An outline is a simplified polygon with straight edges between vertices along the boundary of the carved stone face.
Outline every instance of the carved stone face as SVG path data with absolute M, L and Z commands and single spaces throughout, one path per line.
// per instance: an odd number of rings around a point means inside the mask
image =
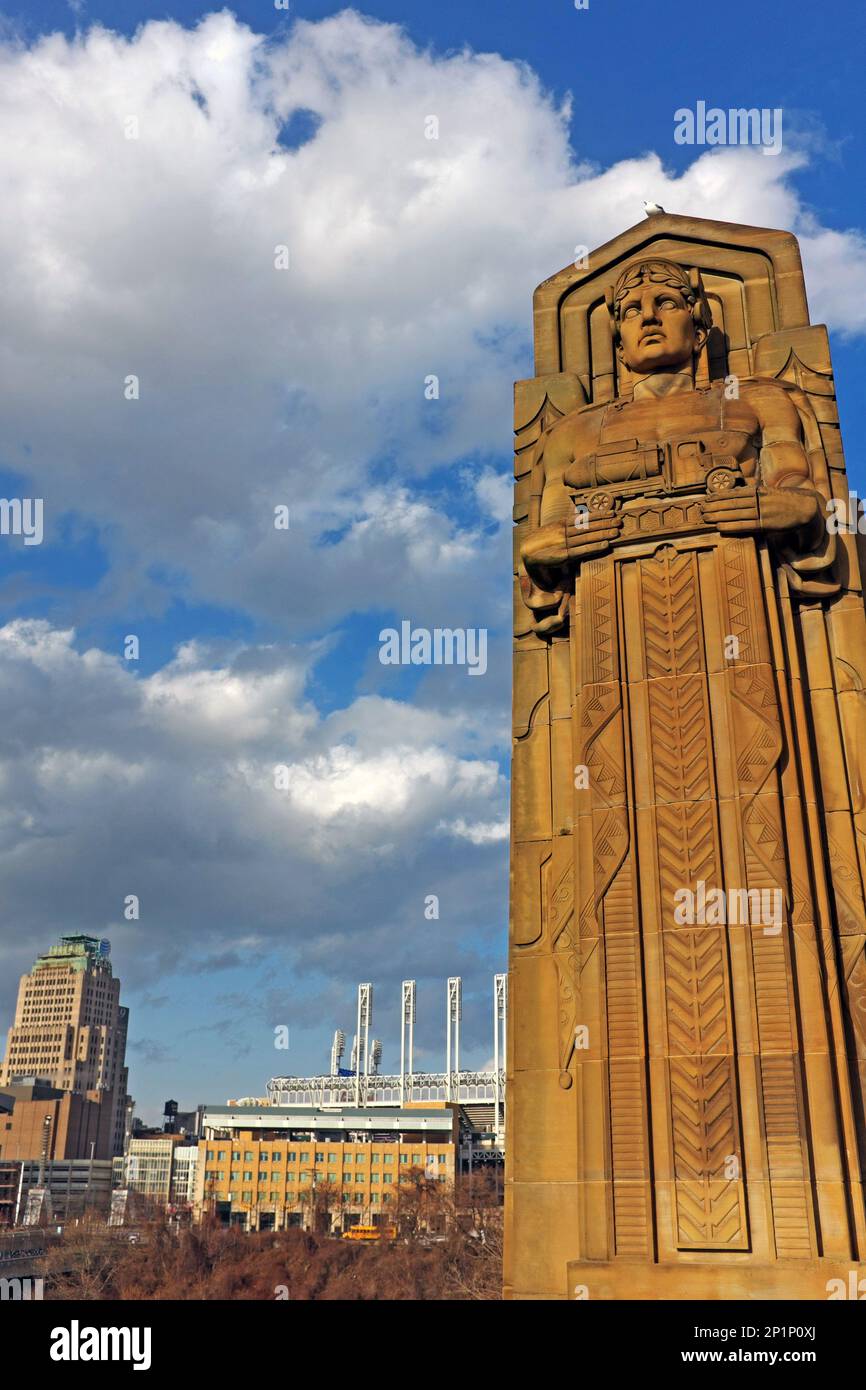
M 670 286 L 656 282 L 642 281 L 629 292 L 619 305 L 619 350 L 622 358 L 631 371 L 646 375 L 659 371 L 683 370 L 690 366 L 694 355 L 703 344 L 706 335 L 695 323 L 691 308 L 682 293 Z

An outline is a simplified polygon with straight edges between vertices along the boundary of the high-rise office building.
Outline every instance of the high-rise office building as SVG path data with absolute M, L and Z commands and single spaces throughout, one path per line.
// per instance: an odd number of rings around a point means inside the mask
M 129 1010 L 119 1004 L 120 981 L 111 974 L 110 942 L 83 935 L 64 936 L 37 960 L 29 974 L 21 977 L 14 1021 L 9 1031 L 6 1052 L 0 1067 L 0 1088 L 28 1078 L 46 1080 L 60 1090 L 79 1094 L 108 1106 L 112 1117 L 108 1131 L 110 1152 L 100 1158 L 123 1152 L 127 1099 L 127 1068 L 124 1064 Z

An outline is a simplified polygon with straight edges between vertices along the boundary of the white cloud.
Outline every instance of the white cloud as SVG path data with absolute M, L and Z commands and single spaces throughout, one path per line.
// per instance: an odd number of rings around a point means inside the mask
M 455 717 L 368 695 L 324 718 L 304 694 L 313 658 L 306 650 L 239 647 L 217 653 L 203 644 L 187 644 L 167 667 L 151 676 L 135 677 L 122 661 L 95 650 L 77 652 L 72 631 L 59 632 L 42 620 L 0 627 L 0 853 L 7 913 L 29 924 L 26 953 L 33 930 L 80 927 L 134 941 L 141 971 L 154 970 L 161 954 L 237 949 L 239 935 L 291 945 L 301 963 L 313 948 L 313 933 L 399 919 L 408 898 L 420 907 L 432 881 L 445 899 L 472 862 L 482 896 L 496 881 L 496 869 L 476 855 L 441 864 L 437 828 L 441 821 L 484 825 L 500 815 L 507 798 L 506 780 L 492 757 L 478 752 L 491 738 L 483 712 Z M 122 921 L 123 899 L 131 892 L 142 899 L 142 921 L 135 927 Z M 276 790 L 273 773 L 277 763 L 289 769 L 288 791 Z M 460 887 L 461 913 L 472 913 L 472 897 Z
M 345 745 L 332 746 L 325 754 L 288 766 L 288 797 L 297 808 L 316 820 L 333 825 L 346 812 L 364 812 L 390 821 L 409 812 L 416 818 L 418 798 L 429 804 L 451 793 L 460 803 L 465 799 L 495 799 L 502 788 L 501 776 L 494 762 L 464 761 L 438 748 L 393 747 L 389 738 L 387 748 L 380 753 L 365 753 Z
M 417 499 L 413 481 L 432 467 L 507 448 L 511 378 L 529 374 L 527 331 L 533 285 L 571 260 L 576 243 L 598 244 L 639 218 L 645 196 L 674 210 L 799 230 L 815 316 L 848 333 L 866 328 L 866 249 L 860 232 L 822 228 L 800 199 L 792 179 L 808 156 L 788 150 L 773 160 L 746 148 L 704 152 L 678 177 L 653 153 L 601 170 L 577 163 L 569 146 L 568 106 L 557 107 L 528 68 L 492 55 L 420 51 L 398 28 L 346 12 L 266 42 L 225 11 L 188 30 L 173 22 L 148 22 L 129 40 L 94 27 L 72 41 L 55 34 L 29 48 L 0 47 L 0 174 L 16 216 L 0 220 L 0 270 L 5 326 L 3 421 L 12 464 L 40 481 L 50 538 L 59 512 L 75 506 L 100 526 L 113 563 L 100 599 L 151 602 L 153 564 L 189 577 L 192 595 L 247 609 L 295 629 L 326 626 L 351 609 L 400 598 L 421 619 L 435 624 L 438 609 L 470 625 L 499 601 L 496 577 L 508 559 L 505 533 L 476 533 L 450 504 Z M 303 107 L 320 122 L 311 139 L 293 151 L 276 143 L 282 122 Z M 473 495 L 487 515 L 506 521 L 506 487 L 483 472 Z M 274 532 L 273 507 L 285 501 L 293 511 L 290 531 Z M 371 468 L 391 459 L 397 480 L 370 487 Z M 122 399 L 128 373 L 141 377 L 140 401 Z M 425 401 L 423 384 L 430 372 L 440 378 L 440 400 Z M 274 247 L 290 248 L 291 269 L 274 270 Z M 429 114 L 439 117 L 439 140 L 424 138 Z M 341 533 L 337 543 L 316 549 L 322 531 Z M 128 117 L 138 120 L 138 139 L 123 135 Z
M 464 838 L 477 845 L 499 842 L 507 839 L 509 834 L 509 824 L 507 820 L 502 820 L 494 822 L 483 822 L 467 823 L 464 818 L 460 817 L 451 824 L 441 823 L 439 828 L 459 837 Z
M 475 489 L 479 502 L 486 513 L 495 520 L 503 524 L 511 522 L 512 517 L 514 481 L 510 474 L 497 473 L 486 467 L 475 480 Z

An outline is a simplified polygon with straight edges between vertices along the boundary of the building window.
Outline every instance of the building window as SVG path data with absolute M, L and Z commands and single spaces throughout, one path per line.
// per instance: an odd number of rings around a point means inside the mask
M 248 1162 L 253 1160 L 254 1155 L 252 1151 L 244 1151 L 244 1160 Z
M 263 1164 L 268 1162 L 269 1155 L 265 1152 L 260 1153 L 259 1162 Z
M 371 1174 L 371 1183 L 378 1184 L 380 1180 L 379 1174 Z
M 419 1167 L 422 1163 L 422 1156 L 419 1152 L 413 1155 L 413 1164 Z
M 206 1154 L 207 1161 L 212 1161 L 215 1156 L 214 1150 L 208 1150 Z
M 379 1164 L 381 1156 L 375 1152 L 371 1157 L 371 1163 L 375 1165 Z
M 379 1204 L 379 1194 L 371 1194 L 371 1204 Z
M 329 1164 L 336 1164 L 337 1160 L 337 1155 L 334 1153 L 329 1153 L 328 1156 L 328 1160 L 327 1160 Z
M 393 1183 L 393 1175 L 389 1174 L 385 1174 L 382 1181 L 386 1184 Z
M 400 1164 L 408 1164 L 408 1155 L 404 1154 L 400 1154 Z
M 252 1171 L 244 1171 L 244 1181 L 251 1182 L 253 1177 Z
M 246 1204 L 251 1204 L 252 1200 L 252 1191 L 244 1191 L 242 1195 L 242 1201 Z
M 387 1164 L 393 1164 L 394 1159 L 392 1154 L 385 1154 L 384 1157 L 384 1162 L 387 1166 Z
M 324 1162 L 324 1151 L 316 1151 L 315 1158 L 316 1162 Z
M 295 1162 L 297 1158 L 297 1154 L 296 1151 L 287 1151 L 286 1156 L 286 1162 Z M 274 1152 L 274 1160 L 276 1161 L 280 1158 L 280 1154 Z
M 308 1162 L 310 1157 L 309 1151 L 304 1151 L 300 1153 L 300 1160 L 303 1162 Z
M 439 1165 L 444 1165 L 446 1162 L 446 1156 L 443 1154 L 439 1154 L 437 1160 Z

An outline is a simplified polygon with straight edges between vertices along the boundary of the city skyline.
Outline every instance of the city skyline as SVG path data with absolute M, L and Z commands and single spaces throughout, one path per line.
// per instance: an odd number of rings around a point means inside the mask
M 682 15 L 670 2 L 657 11 L 669 34 L 641 95 L 641 126 L 609 94 L 610 58 L 623 48 L 622 13 L 599 2 L 582 13 L 566 2 L 467 13 L 465 5 L 309 5 L 303 17 L 248 3 L 218 14 L 180 1 L 160 25 L 141 3 L 8 7 L 2 47 L 5 181 L 20 192 L 21 229 L 1 229 L 10 356 L 4 397 L 3 495 L 44 501 L 42 544 L 5 534 L 0 562 L 6 618 L 2 633 L 5 918 L 0 940 L 0 1019 L 11 1018 L 16 984 L 33 950 L 64 930 L 109 938 L 132 1018 L 128 1055 L 139 1112 L 154 1117 L 168 1094 L 193 1104 L 203 1074 L 225 1076 L 225 1095 L 248 1093 L 277 1071 L 318 1071 L 335 1028 L 352 1024 L 356 982 L 373 981 L 386 1057 L 396 1057 L 401 979 L 418 979 L 418 1061 L 440 1058 L 446 976 L 464 978 L 466 1064 L 489 1061 L 488 978 L 505 967 L 511 380 L 531 376 L 529 294 L 542 279 L 643 217 L 645 200 L 678 212 L 793 230 L 800 240 L 814 321 L 828 322 L 852 481 L 864 493 L 860 464 L 866 433 L 856 380 L 864 365 L 863 147 L 848 134 L 858 52 L 844 41 L 846 15 L 805 11 L 795 31 L 778 2 L 766 11 L 775 42 L 743 43 L 733 81 L 710 12 L 690 15 L 688 47 L 702 62 L 683 63 Z M 697 106 L 784 111 L 782 149 L 678 143 L 676 112 Z M 486 669 L 382 663 L 380 633 L 411 627 L 487 632 Z M 739 0 L 725 11 L 732 32 L 753 33 L 753 11 Z M 289 1057 L 273 1048 L 275 1027 L 289 1028 Z M 44 82 L 64 98 L 46 104 Z
M 114 1089 L 111 1078 L 103 1084 L 103 1049 L 86 1045 L 79 1061 L 79 1030 L 95 1023 L 98 1037 L 107 1031 L 109 1003 L 100 997 L 91 1005 L 86 989 L 88 968 L 92 965 L 107 976 L 114 993 L 114 1009 L 122 1022 L 121 1071 L 117 1080 L 117 1118 L 114 1123 L 115 1143 L 121 1142 L 130 1119 L 123 1102 L 131 1100 L 137 1123 L 158 1127 L 167 1112 L 148 1101 L 146 1119 L 128 1080 L 128 1068 L 123 1067 L 129 1009 L 118 1005 L 121 982 L 111 975 L 111 941 L 82 935 L 65 935 L 37 957 L 31 970 L 20 977 L 17 1006 L 0 1054 L 0 1087 L 42 1081 L 81 1095 Z M 451 986 L 457 986 L 459 1002 L 457 1008 L 462 1023 L 462 981 L 454 977 L 446 980 L 440 1019 L 442 1027 L 441 1057 L 437 1057 L 433 1048 L 423 1050 L 428 1062 L 419 1058 L 415 1044 L 417 1021 L 417 981 L 403 982 L 399 1010 L 406 1021 L 406 987 L 412 986 L 412 1023 L 409 1043 L 401 1039 L 399 1064 L 383 1052 L 370 986 L 358 985 L 356 1002 L 359 1011 L 361 991 L 367 990 L 370 1003 L 368 1027 L 362 1028 L 362 1045 L 357 1047 L 358 1034 L 337 1024 L 328 1057 L 304 1073 L 277 1064 L 289 1053 L 289 1040 L 279 1025 L 275 1030 L 275 1064 L 267 1079 L 251 1078 L 247 1096 L 263 1095 L 281 1075 L 292 1078 L 366 1075 L 445 1075 L 449 1057 L 453 1072 L 491 1072 L 496 1056 L 504 1066 L 504 1036 L 494 1038 L 494 1031 L 502 1032 L 493 1019 L 504 1019 L 504 975 L 494 976 L 487 1004 L 490 1021 L 491 1058 L 479 1068 L 460 1063 L 459 1042 L 452 1055 L 450 1034 L 455 1016 Z M 213 1078 L 187 1099 L 196 1107 L 231 1101 L 226 1086 L 220 1090 L 218 1078 Z M 46 967 L 65 967 L 69 964 L 80 971 L 75 988 L 56 986 L 45 994 Z M 73 1040 L 66 1050 L 74 1060 L 64 1066 L 60 1051 L 63 1041 L 57 1029 L 60 1023 L 73 1030 Z M 347 1055 L 336 1052 L 337 1035 Z

